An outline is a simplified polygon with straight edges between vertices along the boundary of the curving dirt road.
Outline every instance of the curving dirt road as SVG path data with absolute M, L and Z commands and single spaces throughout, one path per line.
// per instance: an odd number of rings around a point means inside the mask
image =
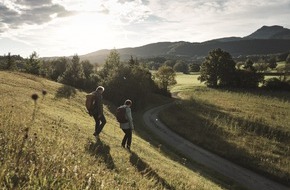
M 143 115 L 143 119 L 146 125 L 150 130 L 167 144 L 175 148 L 189 159 L 206 166 L 228 177 L 241 184 L 245 187 L 249 189 L 256 190 L 289 190 L 290 188 L 277 183 L 255 173 L 249 170 L 228 161 L 197 146 L 168 129 L 164 124 L 159 121 L 158 117 L 158 113 L 169 106 L 174 103 L 170 103 L 152 109 L 148 111 Z

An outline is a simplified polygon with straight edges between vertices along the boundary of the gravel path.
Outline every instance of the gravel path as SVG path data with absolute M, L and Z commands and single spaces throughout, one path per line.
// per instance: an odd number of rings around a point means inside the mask
M 169 129 L 162 123 L 158 120 L 158 113 L 169 106 L 174 103 L 170 103 L 152 109 L 148 111 L 143 115 L 143 119 L 147 127 L 156 135 L 166 143 L 166 144 L 175 148 L 189 159 L 206 166 L 228 177 L 241 184 L 245 187 L 249 189 L 256 190 L 290 190 L 290 188 L 277 183 L 255 173 L 249 170 L 228 161 L 197 146 L 187 140 L 176 134 Z

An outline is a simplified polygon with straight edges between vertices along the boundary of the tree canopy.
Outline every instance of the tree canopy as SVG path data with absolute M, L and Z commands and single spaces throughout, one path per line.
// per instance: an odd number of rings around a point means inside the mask
M 154 81 L 152 79 L 150 71 L 139 66 L 137 59 L 134 60 L 133 57 L 127 62 L 124 63 L 120 62 L 120 57 L 117 51 L 112 50 L 109 55 L 107 60 L 103 68 L 100 72 L 101 83 L 105 88 L 104 96 L 116 105 L 122 105 L 126 99 L 131 99 L 136 107 L 142 106 L 146 101 L 147 95 L 153 91 L 155 87 Z
M 219 49 L 212 50 L 205 59 L 205 60 L 201 65 L 201 71 L 200 69 L 201 74 L 199 78 L 200 82 L 205 82 L 206 85 L 212 87 L 225 86 L 229 86 L 233 79 L 235 70 L 235 63 L 230 54 L 218 48 Z
M 155 75 L 157 82 L 161 89 L 163 89 L 167 91 L 169 86 L 172 85 L 176 84 L 175 76 L 176 76 L 175 72 L 171 67 L 167 66 L 163 65 L 165 66 L 160 67 L 156 73 Z
M 68 64 L 68 65 L 65 72 L 63 74 L 58 80 L 63 83 L 65 84 L 72 85 L 72 86 L 81 88 L 83 83 L 83 81 L 85 78 L 85 76 L 82 65 L 81 66 L 80 60 L 78 56 L 79 55 L 74 55 L 72 59 L 70 64 Z
M 174 66 L 173 69 L 177 72 L 181 72 L 185 74 L 188 74 L 189 72 L 189 68 L 188 64 L 187 64 L 183 61 L 182 60 L 178 60 Z

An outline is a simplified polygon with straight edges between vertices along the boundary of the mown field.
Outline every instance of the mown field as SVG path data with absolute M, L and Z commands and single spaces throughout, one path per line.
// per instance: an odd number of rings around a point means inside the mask
M 177 74 L 177 85 L 172 87 L 171 91 L 177 93 L 181 100 L 171 107 L 160 114 L 161 119 L 165 123 L 173 130 L 195 143 L 230 160 L 290 186 L 290 92 L 274 92 L 254 90 L 250 91 L 232 91 L 217 89 L 211 89 L 201 85 L 197 80 L 198 75 L 187 75 Z
M 119 128 L 113 114 L 108 109 L 113 107 L 106 102 L 105 111 L 107 118 L 107 124 L 100 136 L 100 140 L 96 143 L 93 137 L 94 123 L 92 118 L 88 116 L 85 110 L 84 103 L 86 93 L 42 78 L 26 74 L 0 71 L 0 175 L 0 189 L 119 189 L 236 189 L 240 189 L 237 185 L 224 183 L 213 176 L 204 174 L 198 169 L 190 169 L 175 155 L 168 156 L 149 142 L 144 140 L 137 135 L 133 134 L 132 152 L 128 152 L 120 146 L 123 133 Z M 32 100 L 32 94 L 37 94 L 38 99 Z

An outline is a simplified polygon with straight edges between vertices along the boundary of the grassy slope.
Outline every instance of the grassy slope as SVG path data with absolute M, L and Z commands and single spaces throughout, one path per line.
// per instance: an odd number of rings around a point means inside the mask
M 0 71 L 0 135 L 0 189 L 9 189 L 16 187 L 23 189 L 121 189 L 221 189 L 221 187 L 175 161 L 171 160 L 147 142 L 135 135 L 133 136 L 132 153 L 120 148 L 120 142 L 123 134 L 113 116 L 105 106 L 105 113 L 107 117 L 107 124 L 100 136 L 100 142 L 95 144 L 92 136 L 94 121 L 85 112 L 84 103 L 85 93 L 74 89 L 67 88 L 58 83 L 23 73 L 13 73 Z M 37 93 L 40 97 L 35 103 L 31 98 L 32 93 Z M 43 97 L 41 93 L 43 88 L 49 93 Z
M 290 150 L 289 145 L 290 129 L 289 125 L 290 121 L 290 92 L 274 92 L 260 91 L 244 92 L 240 91 L 234 92 L 219 90 L 198 86 L 197 75 L 177 75 L 177 79 L 180 83 L 171 88 L 173 92 L 180 91 L 179 95 L 183 100 L 180 104 L 165 111 L 160 115 L 163 121 L 174 130 L 194 142 L 229 159 L 263 173 L 283 182 L 289 185 L 290 167 Z

